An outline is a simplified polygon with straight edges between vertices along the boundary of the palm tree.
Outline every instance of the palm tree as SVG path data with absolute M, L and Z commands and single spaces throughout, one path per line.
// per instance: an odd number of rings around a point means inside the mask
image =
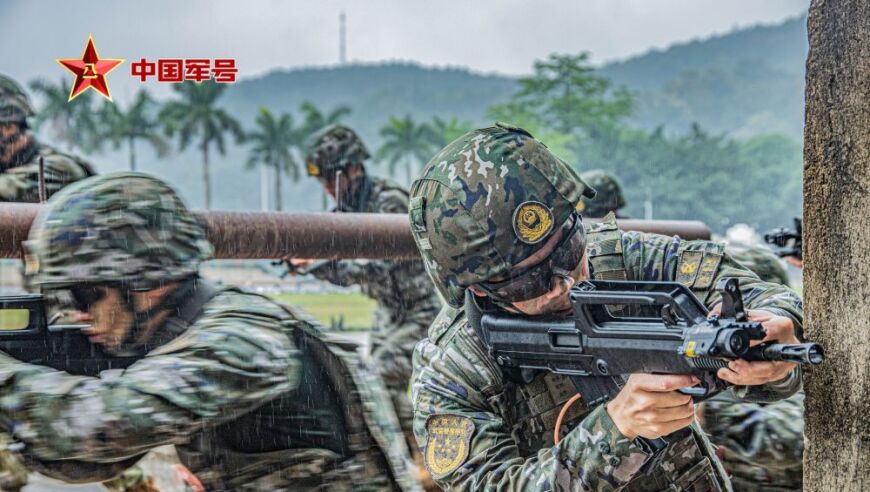
M 44 102 L 31 122 L 37 128 L 47 123 L 51 128 L 56 140 L 64 142 L 70 151 L 77 147 L 81 149 L 89 149 L 90 137 L 95 129 L 95 122 L 92 106 L 92 95 L 88 90 L 69 102 L 69 91 L 65 81 L 61 79 L 56 85 L 46 80 L 35 80 L 30 83 L 31 89 L 42 97 Z
M 404 162 L 407 181 L 412 182 L 412 161 L 415 160 L 419 163 L 425 163 L 432 155 L 433 130 L 427 124 L 423 123 L 419 125 L 415 124 L 410 114 L 401 119 L 391 116 L 387 124 L 381 128 L 379 133 L 385 139 L 376 154 L 377 161 L 387 161 L 390 175 L 395 176 L 396 167 L 399 162 Z
M 188 82 L 174 85 L 173 89 L 180 95 L 182 99 L 166 103 L 160 112 L 159 117 L 168 136 L 179 135 L 179 150 L 185 150 L 193 138 L 198 139 L 197 146 L 202 154 L 203 165 L 204 202 L 207 209 L 211 207 L 211 192 L 209 162 L 209 148 L 213 143 L 220 154 L 225 155 L 225 142 L 224 135 L 228 132 L 234 136 L 237 143 L 243 141 L 244 133 L 239 122 L 223 109 L 217 107 L 216 102 L 227 86 L 209 81 L 200 83 Z
M 127 144 L 131 170 L 136 171 L 136 163 L 135 144 L 137 140 L 144 140 L 154 148 L 158 156 L 162 157 L 169 151 L 169 143 L 158 133 L 160 125 L 154 110 L 156 103 L 144 89 L 140 89 L 135 100 L 125 112 L 117 103 L 104 102 L 98 114 L 96 129 L 93 136 L 95 140 L 94 147 L 100 149 L 104 141 L 110 142 L 115 150 L 119 149 L 123 143 Z
M 347 106 L 343 105 L 334 108 L 327 113 L 323 113 L 311 101 L 306 101 L 301 104 L 300 109 L 303 115 L 303 131 L 302 140 L 303 144 L 307 137 L 326 126 L 339 123 L 343 118 L 351 113 L 351 109 Z
M 275 169 L 275 183 L 276 210 L 282 210 L 281 173 L 285 171 L 289 173 L 294 182 L 299 180 L 300 174 L 298 162 L 293 153 L 293 148 L 297 146 L 300 129 L 294 127 L 292 116 L 284 112 L 276 118 L 266 107 L 261 107 L 260 113 L 255 121 L 257 127 L 255 131 L 248 133 L 246 139 L 253 144 L 245 167 L 252 169 L 259 164 Z
M 444 147 L 449 143 L 473 129 L 473 124 L 469 121 L 460 121 L 457 117 L 453 117 L 448 120 L 444 120 L 438 116 L 434 116 L 430 124 L 432 141 L 431 142 L 433 147 L 436 151 Z

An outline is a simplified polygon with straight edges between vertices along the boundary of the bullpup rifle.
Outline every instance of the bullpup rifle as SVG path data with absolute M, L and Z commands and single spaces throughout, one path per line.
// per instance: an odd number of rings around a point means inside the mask
M 469 292 L 466 303 L 469 320 L 493 358 L 509 374 L 528 380 L 538 371 L 548 371 L 569 376 L 586 404 L 591 407 L 609 400 L 618 393 L 624 382 L 623 376 L 635 373 L 668 374 L 692 374 L 700 380 L 699 386 L 679 390 L 697 401 L 707 399 L 728 386 L 715 374 L 731 360 L 764 361 L 787 361 L 802 364 L 819 364 L 825 359 L 822 347 L 814 343 L 786 344 L 767 342 L 750 347 L 750 342 L 764 339 L 765 331 L 760 322 L 748 321 L 737 279 L 727 277 L 716 285 L 723 298 L 720 314 L 712 316 L 687 287 L 675 282 L 606 281 L 584 281 L 570 291 L 573 315 L 563 319 L 536 317 L 521 317 L 493 310 L 482 312 Z

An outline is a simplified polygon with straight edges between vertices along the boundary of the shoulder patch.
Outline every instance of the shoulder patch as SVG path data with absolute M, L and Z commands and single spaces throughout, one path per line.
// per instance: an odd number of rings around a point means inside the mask
M 708 289 L 712 286 L 720 263 L 723 255 L 711 252 L 707 252 L 704 256 L 703 260 L 701 263 L 698 276 L 694 283 L 694 288 L 703 290 Z
M 676 281 L 690 288 L 691 288 L 697 276 L 700 264 L 704 255 L 703 251 L 685 250 L 680 254 L 678 262 L 677 269 Z
M 435 414 L 428 417 L 425 425 L 428 438 L 424 455 L 424 464 L 434 478 L 440 479 L 457 469 L 468 457 L 471 438 L 475 429 L 475 424 L 470 418 L 462 416 L 449 414 Z

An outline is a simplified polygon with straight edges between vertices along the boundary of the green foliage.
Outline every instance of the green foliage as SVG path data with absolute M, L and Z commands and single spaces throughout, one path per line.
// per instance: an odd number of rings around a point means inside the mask
M 211 192 L 208 151 L 211 145 L 215 145 L 220 155 L 226 153 L 225 134 L 229 133 L 234 136 L 237 143 L 243 141 L 244 133 L 239 122 L 226 111 L 216 106 L 217 102 L 227 86 L 209 81 L 200 83 L 189 82 L 173 85 L 173 90 L 180 96 L 180 100 L 171 101 L 165 104 L 160 112 L 159 117 L 165 128 L 166 134 L 171 137 L 178 135 L 180 151 L 186 149 L 194 137 L 198 140 L 197 145 L 202 153 L 203 165 L 204 204 L 207 209 L 211 207 Z
M 783 133 L 795 139 L 802 138 L 803 124 L 804 69 L 808 48 L 805 15 L 775 25 L 766 25 L 742 29 L 723 35 L 672 46 L 664 50 L 653 50 L 645 54 L 603 66 L 598 72 L 618 84 L 627 86 L 638 94 L 636 111 L 630 120 L 634 124 L 651 130 L 663 125 L 669 132 L 682 131 L 695 121 L 714 133 L 723 133 L 742 138 L 773 132 Z
M 300 110 L 303 115 L 304 120 L 303 129 L 303 142 L 311 135 L 326 126 L 339 123 L 352 112 L 351 108 L 346 105 L 340 105 L 327 113 L 323 113 L 315 104 L 310 101 L 305 101 L 300 106 Z
M 69 149 L 91 150 L 91 141 L 89 137 L 93 133 L 96 123 L 93 113 L 93 96 L 90 91 L 86 91 L 68 102 L 69 95 L 68 82 L 64 79 L 60 79 L 57 85 L 45 80 L 35 80 L 30 83 L 31 88 L 43 101 L 42 105 L 36 110 L 36 116 L 30 119 L 31 124 L 38 129 L 48 125 L 54 138 L 58 141 L 65 143 Z
M 626 91 L 610 89 L 610 84 L 591 70 L 585 55 L 551 55 L 547 61 L 535 63 L 535 74 L 520 80 L 522 86 L 510 103 L 490 108 L 490 115 L 524 127 L 553 148 L 557 154 L 581 171 L 598 167 L 613 173 L 625 184 L 629 214 L 639 214 L 645 204 L 652 207 L 653 217 L 660 219 L 699 219 L 718 232 L 737 222 L 744 222 L 761 229 L 773 227 L 800 207 L 800 148 L 785 136 L 762 136 L 743 142 L 705 132 L 695 123 L 686 135 L 668 136 L 661 127 L 652 132 L 628 127 L 625 122 L 634 104 L 632 95 Z
M 304 136 L 304 128 L 294 126 L 292 115 L 285 112 L 276 117 L 264 106 L 255 121 L 256 129 L 246 135 L 246 139 L 252 146 L 249 151 L 246 167 L 252 169 L 261 164 L 273 169 L 275 173 L 275 191 L 276 209 L 280 211 L 283 203 L 281 187 L 282 173 L 287 172 L 295 183 L 300 177 L 300 173 L 298 161 L 294 155 L 294 149 L 298 149 Z
M 631 113 L 633 101 L 631 93 L 623 88 L 613 88 L 609 80 L 597 75 L 589 63 L 587 53 L 573 54 L 551 54 L 546 60 L 534 62 L 533 74 L 520 79 L 520 90 L 506 103 L 492 108 L 489 113 L 519 119 L 573 138 L 567 144 L 577 149 L 590 140 L 598 138 L 600 133 L 611 131 Z
M 135 144 L 137 140 L 143 140 L 151 146 L 159 158 L 168 154 L 169 146 L 167 141 L 160 133 L 160 124 L 156 115 L 156 103 L 144 89 L 140 89 L 134 101 L 125 112 L 118 103 L 104 101 L 98 112 L 88 138 L 92 143 L 91 147 L 97 150 L 102 150 L 104 143 L 110 143 L 115 150 L 119 149 L 122 144 L 127 143 L 131 170 L 136 170 Z
M 300 306 L 313 316 L 325 327 L 331 327 L 339 325 L 345 330 L 368 330 L 372 327 L 376 304 L 373 300 L 362 294 L 355 293 L 286 293 L 273 296 L 276 300 L 289 304 Z
M 474 129 L 473 124 L 469 121 L 461 121 L 455 116 L 448 119 L 444 119 L 436 115 L 429 124 L 431 143 L 432 147 L 436 152 L 457 138 Z
M 801 209 L 801 175 L 802 159 L 800 145 L 787 137 L 776 135 L 755 137 L 746 141 L 733 140 L 721 135 L 710 135 L 695 124 L 687 134 L 674 137 L 668 136 L 660 129 L 650 133 L 641 130 L 623 129 L 615 133 L 603 144 L 588 148 L 579 159 L 580 169 L 603 168 L 616 174 L 624 184 L 628 203 L 627 214 L 643 218 L 645 202 L 652 206 L 653 219 L 690 219 L 703 221 L 715 231 L 721 233 L 734 223 L 745 223 L 761 231 L 778 226 Z
M 401 119 L 391 116 L 386 125 L 381 128 L 380 135 L 383 139 L 383 144 L 378 148 L 375 157 L 378 162 L 385 162 L 389 167 L 389 175 L 396 177 L 396 167 L 399 162 L 403 162 L 405 166 L 406 183 L 410 183 L 414 178 L 415 174 L 412 168 L 415 163 L 419 168 L 429 160 L 434 152 L 438 150 L 433 148 L 433 141 L 437 138 L 431 127 L 427 123 L 416 124 L 410 114 Z

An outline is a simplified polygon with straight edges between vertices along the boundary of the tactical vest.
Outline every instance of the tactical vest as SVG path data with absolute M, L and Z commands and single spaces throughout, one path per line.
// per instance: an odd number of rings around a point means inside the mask
M 567 376 L 541 372 L 531 382 L 523 384 L 507 378 L 505 391 L 493 398 L 493 402 L 510 425 L 513 438 L 520 450 L 521 456 L 534 456 L 539 450 L 553 445 L 553 431 L 557 416 L 567 400 L 578 392 Z M 648 463 L 648 470 L 629 483 L 625 490 L 634 491 L 682 490 L 701 491 L 715 491 L 730 490 L 730 485 L 712 447 L 701 434 L 700 429 L 695 425 L 692 434 L 668 447 L 664 454 L 656 457 L 654 463 Z M 596 280 L 626 280 L 630 278 L 623 257 L 622 232 L 618 228 L 612 213 L 601 222 L 587 225 L 587 254 Z M 677 280 L 696 291 L 707 289 L 712 282 L 722 256 L 721 247 L 711 246 L 701 252 L 680 250 Z M 566 416 L 561 429 L 562 438 L 592 411 L 581 400 L 573 404 Z
M 388 414 L 372 414 L 392 408 L 385 390 L 378 391 L 378 381 L 367 375 L 356 361 L 355 347 L 344 348 L 339 344 L 326 340 L 326 335 L 313 328 L 318 323 L 305 313 L 293 307 L 277 303 L 288 315 L 288 329 L 298 350 L 301 365 L 300 386 L 291 396 L 279 397 L 248 413 L 216 427 L 204 429 L 189 445 L 178 447 L 179 457 L 209 487 L 219 490 L 282 490 L 289 479 L 299 490 L 315 490 L 327 483 L 333 483 L 339 488 L 355 482 L 367 490 L 413 490 L 417 488 L 408 471 L 409 455 L 396 418 Z M 218 475 L 221 469 L 240 470 L 238 474 L 230 477 Z M 274 470 L 270 475 L 258 470 Z
M 629 277 L 623 256 L 623 231 L 618 229 L 615 215 L 611 212 L 600 223 L 586 224 L 587 252 L 594 280 L 644 280 Z M 703 303 L 713 283 L 724 254 L 724 245 L 707 241 L 703 250 L 687 250 L 687 242 L 681 242 L 678 252 L 675 281 L 681 283 L 692 290 Z M 659 280 L 669 280 L 664 278 Z

